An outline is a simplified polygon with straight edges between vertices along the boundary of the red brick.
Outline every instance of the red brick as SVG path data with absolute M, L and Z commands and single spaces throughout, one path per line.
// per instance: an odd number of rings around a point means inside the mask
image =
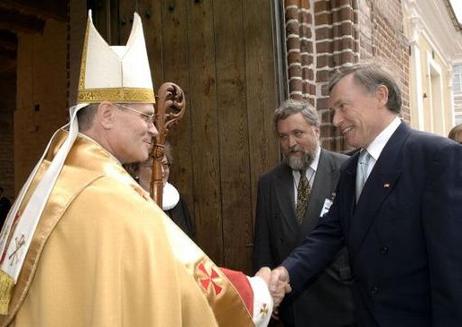
M 299 34 L 299 23 L 295 21 L 288 23 L 287 26 L 287 32 L 286 30 L 287 35 L 292 34 Z
M 292 52 L 288 54 L 288 63 L 291 64 L 289 63 L 293 63 L 297 62 L 300 63 L 301 61 L 300 53 L 298 52 Z
M 315 13 L 322 12 L 322 11 L 326 11 L 330 10 L 330 1 L 326 0 L 322 1 L 319 1 L 315 2 Z
M 287 7 L 295 5 L 298 6 L 299 4 L 299 0 L 285 0 L 284 4 L 286 8 Z
M 302 78 L 305 80 L 314 80 L 314 74 L 313 70 L 308 68 L 304 68 L 303 70 L 302 68 Z
M 302 75 L 302 70 L 300 65 L 293 65 L 288 68 L 289 77 L 300 76 Z
M 304 53 L 308 52 L 309 54 L 313 53 L 313 44 L 312 42 L 302 41 L 300 47 L 301 52 Z
M 349 21 L 345 22 L 342 23 L 342 24 L 334 26 L 333 29 L 333 33 L 334 37 L 338 37 L 348 35 L 353 35 L 354 30 L 353 27 L 353 22 Z
M 289 90 L 292 91 L 302 91 L 302 81 L 297 79 L 294 79 L 289 81 Z
M 306 66 L 307 65 L 311 65 L 313 62 L 313 56 L 309 54 L 305 53 L 301 56 L 301 59 L 302 65 Z
M 330 24 L 328 25 L 332 25 L 332 17 L 330 13 L 323 13 L 315 16 L 315 24 L 316 26 Z
M 297 37 L 290 37 L 292 38 L 288 38 L 286 44 L 287 42 L 287 48 L 288 50 L 292 49 L 296 49 L 300 48 L 300 39 Z
M 333 12 L 332 17 L 333 15 L 333 21 L 337 22 L 349 20 L 353 20 L 355 18 L 353 12 L 351 8 L 345 7 L 341 9 Z
M 300 0 L 300 6 L 301 8 L 310 9 L 310 1 L 308 0 Z
M 320 53 L 332 52 L 332 42 L 330 41 L 323 41 L 321 42 L 317 42 L 316 45 L 316 50 L 319 54 Z
M 324 55 L 322 55 L 318 56 L 317 61 L 317 68 L 321 68 L 326 66 L 331 67 L 333 67 L 333 62 L 332 55 L 328 54 Z
M 329 77 L 329 72 L 327 70 L 323 70 L 321 71 L 317 71 L 316 74 L 316 82 L 324 82 L 328 81 Z
M 315 39 L 317 40 L 321 40 L 331 38 L 332 32 L 331 27 L 320 27 L 322 28 L 317 28 L 315 31 Z
M 317 111 L 329 109 L 328 108 L 328 97 L 318 97 L 317 102 Z M 330 114 L 328 110 L 326 111 L 324 111 L 323 114 L 322 121 L 326 121 L 323 117 L 325 116 L 323 115 L 327 115 L 326 117 L 327 121 L 331 121 L 330 120 Z

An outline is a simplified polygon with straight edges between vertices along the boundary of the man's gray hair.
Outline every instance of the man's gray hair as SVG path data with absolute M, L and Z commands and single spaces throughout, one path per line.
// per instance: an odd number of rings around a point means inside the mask
M 383 69 L 374 64 L 356 64 L 356 65 L 340 68 L 331 78 L 328 84 L 328 89 L 330 93 L 337 83 L 344 77 L 353 73 L 353 79 L 357 84 L 361 86 L 370 93 L 375 92 L 379 86 L 385 86 L 388 90 L 388 98 L 387 107 L 389 110 L 398 114 L 400 113 L 402 104 L 401 91 L 393 76 Z
M 303 117 L 308 124 L 312 126 L 319 127 L 320 125 L 320 119 L 316 110 L 313 105 L 306 101 L 302 100 L 288 99 L 283 102 L 274 112 L 273 119 L 273 126 L 275 131 L 277 131 L 277 126 L 279 121 L 285 119 L 290 116 L 294 114 L 301 113 Z

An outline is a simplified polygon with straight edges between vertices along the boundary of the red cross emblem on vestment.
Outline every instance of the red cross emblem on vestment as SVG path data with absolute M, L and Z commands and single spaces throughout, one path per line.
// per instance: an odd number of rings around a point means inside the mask
M 204 277 L 205 278 L 200 278 L 199 280 L 203 288 L 207 291 L 209 290 L 210 284 L 216 295 L 220 294 L 222 290 L 221 286 L 217 285 L 216 280 L 220 278 L 219 274 L 215 271 L 213 267 L 211 268 L 210 269 L 210 274 L 207 270 L 203 262 L 198 265 L 198 269 L 203 273 Z

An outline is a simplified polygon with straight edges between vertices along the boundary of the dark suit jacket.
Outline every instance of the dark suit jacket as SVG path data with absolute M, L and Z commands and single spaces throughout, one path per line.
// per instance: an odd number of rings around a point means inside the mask
M 186 203 L 180 195 L 180 200 L 174 208 L 164 211 L 169 216 L 193 241 L 195 238 L 195 226 L 192 219 L 187 206 Z
M 316 225 L 320 219 L 320 214 L 325 200 L 333 197 L 340 171 L 341 164 L 346 160 L 346 156 L 321 149 L 320 158 L 303 224 L 299 225 L 296 220 L 295 209 L 294 184 L 292 170 L 286 164 L 282 163 L 259 179 L 258 189 L 254 246 L 254 267 L 256 271 L 262 266 L 277 267 Z M 335 262 L 324 272 L 314 277 L 315 281 L 304 291 L 299 295 L 285 300 L 280 311 L 281 317 L 287 326 L 326 326 L 330 327 L 350 325 L 353 320 L 352 304 L 353 302 L 350 288 L 351 276 L 346 251 L 342 251 Z
M 345 242 L 350 253 L 350 261 L 353 273 L 353 292 L 360 326 L 424 327 L 429 326 L 462 326 L 462 146 L 445 138 L 412 130 L 402 123 L 385 146 L 364 187 L 359 202 L 355 204 L 355 179 L 358 154 L 347 161 L 340 177 L 336 198 L 330 212 L 305 240 L 282 264 L 289 270 L 291 285 L 296 289 L 302 288 L 307 280 L 318 273 L 331 259 Z

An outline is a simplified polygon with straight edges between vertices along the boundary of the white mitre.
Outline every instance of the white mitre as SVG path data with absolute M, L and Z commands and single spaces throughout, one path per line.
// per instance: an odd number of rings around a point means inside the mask
M 8 215 L 0 235 L 0 251 L 2 258 L 0 265 L 0 314 L 7 314 L 12 290 L 20 273 L 33 236 L 45 206 L 68 154 L 79 132 L 77 117 L 77 112 L 92 103 L 99 103 L 103 101 L 109 101 L 115 103 L 155 103 L 152 81 L 140 15 L 135 12 L 132 29 L 126 46 L 109 46 L 96 30 L 91 19 L 91 11 L 89 11 L 88 20 L 83 49 L 77 101 L 77 105 L 69 108 L 70 118 L 68 126 L 69 131 L 68 136 L 59 150 L 32 194 L 28 203 L 24 205 L 24 212 L 18 212 L 25 195 L 47 152 L 54 136 L 20 192 Z M 16 248 L 15 243 L 20 241 L 22 245 L 20 251 Z
M 155 103 L 151 74 L 145 43 L 141 19 L 135 12 L 131 33 L 126 46 L 109 46 L 94 27 L 90 11 L 82 56 L 77 102 L 82 103 L 98 103 L 104 101 L 123 103 Z

